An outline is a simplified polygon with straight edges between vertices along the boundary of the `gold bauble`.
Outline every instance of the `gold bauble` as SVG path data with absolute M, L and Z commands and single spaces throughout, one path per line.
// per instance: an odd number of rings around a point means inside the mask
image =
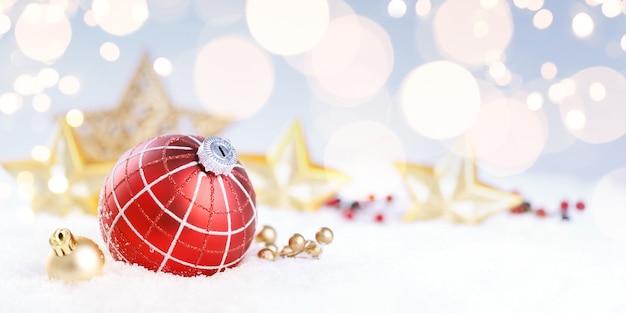
M 265 248 L 269 249 L 276 254 L 277 252 L 278 254 L 278 247 L 274 244 L 267 244 L 266 243 Z
M 316 243 L 313 241 L 308 240 L 305 246 L 305 252 L 311 256 L 315 258 L 319 257 L 319 256 L 322 252 L 322 248 Z
M 305 247 L 306 239 L 301 235 L 297 233 L 296 233 L 289 239 L 288 243 L 289 249 L 290 247 L 293 251 L 298 253 L 303 251 Z
M 293 255 L 298 254 L 292 250 L 289 246 L 284 246 L 280 252 L 279 255 L 283 257 L 287 256 L 288 257 L 295 256 Z
M 49 278 L 61 280 L 68 282 L 84 280 L 88 280 L 95 276 L 100 275 L 105 261 L 103 253 L 95 242 L 88 238 L 79 236 L 75 236 L 67 229 L 58 229 L 49 237 L 49 243 L 53 251 L 49 254 L 46 264 L 46 271 Z
M 265 260 L 274 261 L 276 257 L 276 255 L 271 249 L 267 248 L 262 248 L 258 253 L 258 257 Z
M 322 227 L 315 235 L 316 241 L 322 244 L 329 244 L 333 241 L 334 237 L 334 235 L 331 229 L 327 227 Z
M 270 226 L 265 225 L 256 235 L 255 237 L 255 241 L 260 243 L 269 244 L 274 244 L 276 239 L 276 232 L 274 228 Z

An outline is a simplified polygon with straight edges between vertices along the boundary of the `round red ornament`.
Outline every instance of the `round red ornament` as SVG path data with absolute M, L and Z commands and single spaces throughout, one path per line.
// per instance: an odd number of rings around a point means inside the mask
M 110 252 L 114 259 L 138 265 L 157 272 L 167 272 L 185 276 L 210 275 L 236 265 L 241 261 L 255 236 L 256 218 L 255 193 L 244 168 L 238 161 L 236 152 L 228 140 L 218 137 L 203 138 L 198 136 L 167 135 L 151 139 L 139 144 L 122 155 L 105 180 L 99 201 L 98 214 L 101 233 Z

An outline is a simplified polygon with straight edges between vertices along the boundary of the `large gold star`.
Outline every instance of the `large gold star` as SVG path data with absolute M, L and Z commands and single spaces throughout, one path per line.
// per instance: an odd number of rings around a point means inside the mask
M 398 164 L 398 167 L 406 167 L 404 182 L 413 200 L 412 205 L 404 218 L 407 221 L 421 220 L 442 217 L 455 222 L 464 223 L 479 223 L 492 215 L 512 208 L 521 204 L 522 200 L 520 196 L 512 193 L 499 190 L 479 181 L 476 176 L 476 164 L 470 152 L 468 157 L 463 157 L 456 154 L 450 154 L 439 162 L 434 167 L 430 167 L 412 164 Z
M 12 175 L 22 182 L 26 180 L 27 188 L 33 193 L 32 208 L 34 212 L 48 212 L 62 215 L 75 211 L 96 214 L 99 194 L 104 178 L 114 164 L 113 162 L 91 162 L 87 161 L 78 144 L 72 128 L 63 119 L 58 122 L 58 129 L 48 157 L 46 161 L 28 160 L 2 163 L 3 167 Z
M 240 155 L 239 159 L 245 167 L 255 189 L 258 203 L 277 208 L 287 208 L 302 211 L 309 211 L 316 210 L 332 196 L 336 193 L 339 188 L 349 181 L 349 177 L 339 172 L 321 167 L 312 163 L 309 157 L 304 136 L 299 122 L 294 122 L 288 131 L 275 148 L 266 155 Z
M 149 56 L 144 54 L 137 69 L 117 107 L 110 110 L 94 111 L 85 113 L 83 124 L 76 128 L 77 139 L 85 152 L 85 157 L 90 160 L 105 161 L 114 161 L 127 150 L 139 143 L 150 138 L 168 133 L 188 133 L 209 136 L 216 134 L 229 124 L 230 120 L 201 112 L 177 108 L 171 103 L 167 94 L 154 70 Z

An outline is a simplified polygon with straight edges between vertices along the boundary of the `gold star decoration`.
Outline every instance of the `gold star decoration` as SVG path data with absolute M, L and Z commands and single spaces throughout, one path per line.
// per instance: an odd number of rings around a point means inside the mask
M 442 217 L 457 223 L 479 223 L 491 216 L 502 211 L 510 209 L 521 204 L 522 200 L 520 196 L 512 193 L 499 190 L 479 181 L 476 176 L 476 166 L 473 156 L 470 152 L 468 157 L 451 154 L 443 159 L 433 167 L 411 164 L 396 164 L 398 168 L 405 168 L 404 181 L 413 201 L 409 210 L 404 217 L 405 221 L 423 220 Z
M 44 161 L 31 160 L 8 162 L 2 164 L 5 169 L 17 179 L 18 183 L 26 181 L 26 186 L 32 193 L 32 208 L 34 212 L 48 212 L 61 215 L 76 211 L 96 214 L 99 193 L 105 176 L 113 166 L 114 162 L 91 162 L 87 161 L 78 144 L 72 128 L 62 118 L 58 123 L 58 129 L 51 147 L 49 157 Z
M 332 196 L 336 193 L 338 189 L 349 181 L 349 177 L 337 171 L 325 168 L 312 163 L 309 156 L 303 132 L 299 122 L 294 122 L 290 128 L 275 148 L 266 155 L 240 155 L 239 159 L 246 169 L 254 186 L 258 203 L 277 208 L 286 208 L 301 211 L 313 211 L 318 209 Z
M 117 107 L 111 110 L 85 112 L 83 124 L 76 128 L 77 139 L 84 150 L 87 159 L 98 161 L 114 161 L 127 150 L 139 143 L 150 138 L 168 133 L 187 133 L 208 136 L 215 135 L 230 123 L 228 119 L 211 115 L 201 112 L 177 108 L 171 103 L 168 96 L 152 66 L 150 56 L 144 54 L 137 69 Z

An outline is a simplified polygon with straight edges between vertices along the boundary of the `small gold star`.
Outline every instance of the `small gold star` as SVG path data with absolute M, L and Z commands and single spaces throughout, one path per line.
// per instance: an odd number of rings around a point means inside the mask
M 476 176 L 476 166 L 471 152 L 467 158 L 452 153 L 443 159 L 434 167 L 430 167 L 412 164 L 397 164 L 398 168 L 406 166 L 404 182 L 413 200 L 412 206 L 404 218 L 407 221 L 421 220 L 442 217 L 455 222 L 464 223 L 479 223 L 491 216 L 502 211 L 508 210 L 521 204 L 522 200 L 520 196 L 512 193 L 499 190 L 479 181 Z
M 26 175 L 33 177 L 27 189 L 32 191 L 33 196 L 32 203 L 33 212 L 48 212 L 61 215 L 76 211 L 97 215 L 98 198 L 104 177 L 113 166 L 114 162 L 90 162 L 86 160 L 82 151 L 76 140 L 73 130 L 64 120 L 59 120 L 57 133 L 50 151 L 50 156 L 46 161 L 28 160 L 2 163 L 2 165 L 9 173 L 15 177 Z
M 257 201 L 262 204 L 278 208 L 287 208 L 302 211 L 310 211 L 319 209 L 328 199 L 336 193 L 339 188 L 349 181 L 349 177 L 339 172 L 319 166 L 311 162 L 306 145 L 304 136 L 299 122 L 294 122 L 288 131 L 275 148 L 266 155 L 240 155 L 239 159 L 246 168 L 248 174 L 254 186 L 257 196 Z

